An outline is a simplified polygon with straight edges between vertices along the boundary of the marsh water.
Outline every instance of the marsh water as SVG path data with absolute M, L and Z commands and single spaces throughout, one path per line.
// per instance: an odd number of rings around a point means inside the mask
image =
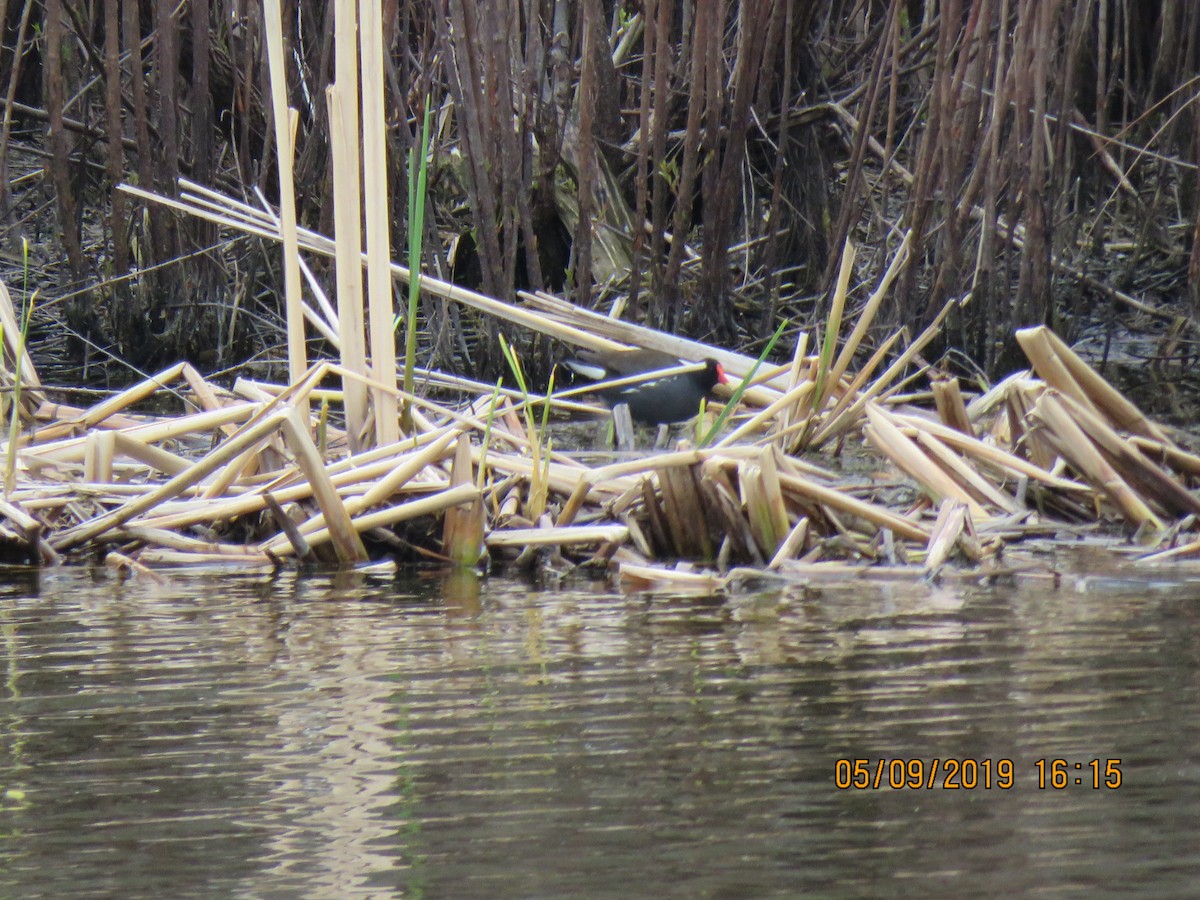
M 394 577 L 175 575 L 164 585 L 82 567 L 6 574 L 0 580 L 3 694 L 0 700 L 0 897 L 425 897 L 448 898 L 910 896 L 1194 896 L 1200 856 L 1200 580 L 1082 574 L 1059 585 L 797 585 L 711 597 L 622 594 L 599 582 L 556 585 L 418 571 Z

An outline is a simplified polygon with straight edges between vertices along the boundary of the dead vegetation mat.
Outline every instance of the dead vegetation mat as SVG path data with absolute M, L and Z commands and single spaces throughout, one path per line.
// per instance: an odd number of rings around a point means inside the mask
M 647 345 L 693 359 L 715 355 L 733 378 L 675 449 L 623 458 L 559 449 L 555 422 L 582 415 L 579 389 L 535 398 L 427 371 L 415 396 L 397 396 L 411 405 L 412 431 L 383 447 L 337 427 L 342 384 L 352 377 L 331 362 L 318 362 L 292 385 L 242 380 L 222 388 L 183 362 L 88 408 L 56 402 L 25 352 L 11 298 L 0 285 L 4 341 L 5 486 L 0 503 L 0 547 L 8 561 L 52 566 L 68 555 L 100 555 L 112 566 L 152 578 L 176 568 L 214 567 L 270 571 L 303 563 L 388 569 L 398 560 L 428 559 L 469 566 L 491 563 L 565 571 L 580 565 L 605 566 L 626 586 L 712 591 L 754 571 L 794 581 L 828 578 L 1047 577 L 1047 567 L 1014 562 L 1014 549 L 1033 539 L 1099 536 L 1147 564 L 1188 558 L 1200 552 L 1199 457 L 1112 387 L 1046 327 L 1016 333 L 1031 366 L 972 396 L 955 379 L 919 365 L 919 352 L 937 326 L 914 338 L 900 332 L 862 362 L 859 343 L 878 304 L 868 303 L 844 339 L 836 312 L 819 349 L 810 353 L 808 334 L 799 334 L 790 363 L 775 365 L 595 315 L 543 294 L 489 310 L 506 319 L 595 346 Z M 467 303 L 477 296 L 451 289 L 447 295 Z

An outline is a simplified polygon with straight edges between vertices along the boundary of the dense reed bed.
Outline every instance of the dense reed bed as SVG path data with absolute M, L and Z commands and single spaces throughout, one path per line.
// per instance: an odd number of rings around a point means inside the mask
M 22 259 L 20 304 L 0 298 L 5 347 L 3 544 L 17 557 L 42 564 L 85 553 L 146 573 L 174 566 L 393 565 L 395 560 L 609 567 L 623 580 L 714 587 L 740 566 L 805 578 L 856 571 L 904 578 L 958 570 L 987 578 L 1015 572 L 1010 547 L 1031 537 L 1106 526 L 1159 560 L 1192 553 L 1200 460 L 1111 386 L 1043 322 L 1074 329 L 1087 318 L 1083 293 L 1132 315 L 1169 319 L 1158 299 L 1095 275 L 1098 255 L 1122 256 L 1130 272 L 1156 253 L 1194 300 L 1198 275 L 1194 146 L 1195 77 L 1170 90 L 1142 61 L 1113 74 L 1102 61 L 1120 23 L 1126 47 L 1144 35 L 1130 5 L 1006 3 L 646 4 L 391 4 L 263 2 L 240 19 L 216 23 L 205 4 L 187 6 L 193 41 L 183 44 L 178 4 L 103 4 L 101 19 L 48 0 L 43 41 L 51 182 L 65 260 L 85 289 L 45 297 L 39 246 Z M 580 455 L 558 425 L 587 409 L 581 389 L 554 389 L 551 361 L 570 346 L 601 350 L 633 346 L 719 362 L 734 379 L 674 450 L 629 459 Z M 160 369 L 91 407 L 71 408 L 42 379 L 29 353 L 47 316 L 51 332 L 116 360 Z M 73 178 L 79 135 L 96 136 L 110 188 L 90 218 Z M 1195 9 L 1181 2 L 1155 5 L 1188 38 L 1156 46 L 1184 72 L 1195 72 Z M 104 110 L 106 131 L 64 119 L 70 96 Z M 1082 106 L 1078 75 L 1092 66 L 1105 93 Z M 1167 337 L 1184 349 L 1195 318 L 1182 317 Z M 228 366 L 221 377 L 205 377 L 205 362 Z M 1157 130 L 1137 109 L 1150 102 Z
M 1197 146 L 1200 8 L 1190 0 L 1088 2 L 859 0 L 751 3 L 515 0 L 490 4 L 396 0 L 364 25 L 373 37 L 361 61 L 364 91 L 347 81 L 357 69 L 332 37 L 349 19 L 332 0 L 198 4 L 159 0 L 73 4 L 7 3 L 0 54 L 2 233 L 32 240 L 31 281 L 43 291 L 31 339 L 49 376 L 68 384 L 125 383 L 184 358 L 203 369 L 283 380 L 297 376 L 299 327 L 283 302 L 287 265 L 272 246 L 117 190 L 122 181 L 175 197 L 180 176 L 251 203 L 261 189 L 281 215 L 322 234 L 335 233 L 336 127 L 326 88 L 336 87 L 346 113 L 361 111 L 363 163 L 389 191 L 364 193 L 364 204 L 383 199 L 394 259 L 416 231 L 423 270 L 510 302 L 520 288 L 564 293 L 585 308 L 619 308 L 636 321 L 728 346 L 762 347 L 782 317 L 812 331 L 828 316 L 841 248 L 851 238 L 862 248 L 851 282 L 853 307 L 885 269 L 903 235 L 911 231 L 913 259 L 866 338 L 874 348 L 902 324 L 924 329 L 951 299 L 973 298 L 954 307 L 929 352 L 962 374 L 1002 375 L 1022 363 L 1015 331 L 1048 322 L 1069 342 L 1098 330 L 1118 341 L 1127 329 L 1150 336 L 1155 364 L 1189 373 L 1200 284 Z M 496 343 L 495 320 L 424 295 L 414 315 L 422 364 L 494 378 L 507 369 Z M 414 202 L 406 159 L 421 146 L 425 108 L 431 109 L 428 192 Z M 531 376 L 545 380 L 555 347 L 531 339 L 521 349 Z M 333 298 L 335 267 L 319 262 L 312 275 Z M 309 355 L 328 355 L 330 346 L 309 329 Z M 20 267 L 0 258 L 0 275 L 16 285 Z

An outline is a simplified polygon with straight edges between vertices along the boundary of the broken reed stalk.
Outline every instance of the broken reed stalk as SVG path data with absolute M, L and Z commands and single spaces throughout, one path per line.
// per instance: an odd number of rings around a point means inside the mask
M 772 558 L 791 529 L 772 450 L 766 447 L 756 459 L 743 461 L 739 466 L 739 482 L 742 486 L 748 521 L 764 558 Z
M 252 493 L 208 500 L 177 501 L 157 505 L 149 516 L 138 520 L 138 524 L 161 528 L 180 528 L 232 519 L 258 512 L 269 506 L 266 495 L 269 491 L 279 503 L 302 501 L 312 496 L 313 487 L 305 481 L 296 480 L 290 472 L 279 482 L 267 485 Z M 328 467 L 330 479 L 339 492 L 349 492 L 372 480 L 387 476 L 413 457 L 422 443 L 434 435 L 424 435 L 345 459 Z M 353 498 L 347 501 L 352 515 L 360 511 Z M 441 484 L 425 484 L 429 488 L 439 488 Z M 404 457 L 392 459 L 399 453 L 407 453 Z
M 1182 486 L 1176 478 L 1170 476 L 1144 455 L 1134 442 L 1121 436 L 1094 410 L 1064 394 L 1057 397 L 1092 442 L 1121 473 L 1126 482 L 1139 487 L 1139 495 L 1155 505 L 1160 511 L 1173 516 L 1200 515 L 1200 500 Z
M 390 267 L 391 260 L 390 203 L 387 172 L 385 85 L 382 8 L 381 3 L 359 3 L 358 8 L 362 90 L 363 191 L 365 208 L 368 303 L 372 378 L 383 386 L 372 392 L 376 445 L 393 443 L 399 438 L 400 428 L 396 394 L 397 374 L 395 340 L 393 324 L 393 294 Z
M 924 488 L 934 502 L 938 503 L 947 498 L 960 502 L 967 506 L 975 517 L 986 518 L 988 513 L 963 486 L 921 451 L 918 445 L 905 436 L 875 404 L 871 403 L 865 408 L 869 423 L 865 431 L 867 438 L 899 467 Z
M 938 333 L 944 320 L 951 310 L 961 302 L 952 298 L 946 303 L 930 325 L 888 367 L 868 388 L 853 395 L 854 399 L 843 412 L 821 424 L 806 446 L 819 447 L 841 433 L 848 423 L 855 421 L 869 401 L 884 394 L 898 375 L 907 368 L 913 359 Z
M 1016 515 L 1021 511 L 1018 503 L 995 487 L 961 457 L 955 454 L 950 448 L 928 432 L 918 430 L 915 435 L 917 445 L 952 478 L 975 496 L 981 498 L 1007 514 Z
M 24 367 L 29 331 L 36 295 L 28 292 L 29 240 L 22 238 L 26 304 L 19 330 L 15 333 L 16 345 L 13 349 L 13 392 L 10 404 L 10 415 L 4 472 L 4 495 L 7 500 L 15 488 L 18 439 L 22 416 L 22 393 L 24 377 L 28 376 L 37 385 L 37 377 L 31 363 L 27 373 Z M 15 319 L 11 305 L 11 298 L 6 298 L 9 312 L 8 319 Z M 4 328 L 3 320 L 0 320 L 0 328 Z
M 975 462 L 999 471 L 1009 477 L 1033 479 L 1057 490 L 1082 492 L 1088 490 L 1085 486 L 1074 481 L 1057 476 L 1021 457 L 978 439 L 963 434 L 947 426 L 924 418 L 896 413 L 892 417 L 900 427 L 910 428 L 917 432 L 926 432 L 963 454 L 969 455 Z
M 411 500 L 350 518 L 354 530 L 360 534 L 375 528 L 386 527 L 419 518 L 441 514 L 448 509 L 471 502 L 479 496 L 474 485 L 463 485 L 456 487 L 448 487 L 430 496 Z M 320 546 L 331 541 L 330 528 L 324 527 L 305 537 L 310 546 Z M 293 552 L 289 544 L 285 541 L 272 549 L 272 553 L 277 556 L 289 556 Z
M 967 528 L 970 515 L 966 506 L 955 500 L 948 499 L 941 502 L 925 553 L 925 572 L 932 572 L 940 568 L 948 560 Z
M 806 401 L 815 388 L 815 381 L 804 381 L 797 384 L 769 405 L 758 411 L 751 417 L 721 439 L 716 446 L 723 447 L 732 445 L 748 437 L 774 421 L 786 419 L 780 413 L 790 413 Z M 772 435 L 773 439 L 779 435 Z
M 912 239 L 912 233 L 910 229 L 904 236 L 881 279 L 859 315 L 854 327 L 844 343 L 836 361 L 830 370 L 829 379 L 831 383 L 839 383 L 846 372 L 877 312 L 885 297 L 890 295 L 892 285 L 900 274 L 908 260 Z
M 359 535 L 350 519 L 350 515 L 332 483 L 310 434 L 307 420 L 303 419 L 295 408 L 290 408 L 283 413 L 280 425 L 300 469 L 313 490 L 313 495 L 322 511 L 339 561 L 344 566 L 368 561 L 369 557 Z
M 396 496 L 420 473 L 442 461 L 451 443 L 462 439 L 462 432 L 456 428 L 446 428 L 433 442 L 393 459 L 384 458 L 373 463 L 367 462 L 371 454 L 363 454 L 362 467 L 338 474 L 332 466 L 327 470 L 331 487 L 341 496 L 342 488 L 377 479 L 365 492 L 355 497 L 349 497 L 342 503 L 348 517 L 353 517 Z M 306 537 L 329 528 L 324 510 L 299 525 L 298 534 Z M 278 536 L 265 544 L 265 550 L 276 553 L 283 551 L 284 536 Z
M 603 352 L 622 349 L 624 345 L 577 327 L 560 322 L 551 316 L 531 311 L 423 274 L 420 288 L 431 294 L 581 347 Z M 119 189 L 133 196 L 252 235 L 270 240 L 279 240 L 277 224 L 269 214 L 256 211 L 256 218 L 251 222 L 240 216 L 227 216 L 206 205 L 165 196 L 127 184 L 120 184 Z M 679 353 L 681 358 L 715 356 L 734 374 L 748 371 L 754 359 L 676 338 L 687 347 Z M 335 243 L 328 238 L 301 228 L 299 234 L 302 248 L 327 256 L 335 256 Z M 392 262 L 391 271 L 393 277 L 409 282 L 411 269 Z M 633 326 L 638 334 L 656 334 L 651 330 Z M 238 206 L 238 202 L 224 198 L 230 209 Z M 209 198 L 222 198 L 217 192 L 208 191 Z
M 902 328 L 895 331 L 885 339 L 862 367 L 854 376 L 830 409 L 818 430 L 819 438 L 812 441 L 813 446 L 817 446 L 844 433 L 845 429 L 851 426 L 861 414 L 862 405 L 854 407 L 863 394 L 863 387 L 899 340 L 907 334 L 906 329 Z M 881 396 L 885 389 L 885 385 L 877 383 L 874 387 L 874 396 Z
M 815 377 L 815 389 L 812 396 L 811 415 L 820 414 L 828 397 L 831 381 L 831 369 L 845 304 L 856 251 L 853 243 L 847 240 L 844 245 L 837 278 L 825 324 Z
M 810 519 L 806 516 L 801 516 L 792 528 L 768 564 L 767 569 L 775 570 L 788 561 L 795 558 L 798 553 L 803 552 L 808 536 Z
M 958 379 L 954 377 L 934 377 L 930 383 L 938 416 L 949 426 L 971 437 L 975 437 L 975 431 L 962 396 Z
M 299 380 L 308 368 L 303 315 L 301 311 L 301 289 L 293 169 L 295 144 L 294 137 L 298 123 L 298 111 L 287 105 L 287 80 L 283 34 L 281 0 L 265 0 L 264 17 L 279 183 L 280 210 L 278 227 L 282 245 L 289 381 Z
M 14 373 L 19 369 L 27 394 L 25 401 L 29 406 L 28 412 L 32 412 L 41 399 L 40 393 L 41 383 L 29 352 L 27 342 L 21 335 L 28 333 L 28 309 L 24 323 L 17 313 L 6 285 L 0 280 L 0 343 L 4 351 L 0 358 L 0 369 L 7 373 L 9 365 Z M 22 239 L 23 266 L 26 282 L 22 290 L 25 297 L 30 297 L 27 280 L 28 266 L 28 241 Z
M 178 363 L 89 408 L 81 414 L 69 420 L 57 422 L 36 431 L 28 440 L 32 443 L 40 443 L 53 440 L 61 436 L 97 426 L 113 415 L 146 398 L 177 379 L 182 373 L 185 363 Z
M 331 130 L 330 141 L 333 160 L 334 214 L 336 241 L 336 258 L 337 304 L 342 367 L 363 376 L 367 374 L 363 329 L 362 281 L 357 116 L 357 95 L 350 89 L 357 79 L 351 76 L 349 85 L 342 83 L 330 85 L 326 90 Z M 352 452 L 360 449 L 367 418 L 367 390 L 362 381 L 352 380 L 344 385 L 347 432 Z M 339 36 L 350 24 L 342 24 L 343 6 L 353 5 L 352 0 L 337 0 Z M 337 40 L 340 75 L 342 55 L 350 51 L 342 37 Z
M 76 547 L 115 527 L 155 507 L 164 500 L 177 496 L 185 489 L 195 484 L 254 443 L 277 430 L 286 412 L 277 411 L 219 446 L 185 471 L 174 477 L 150 493 L 129 502 L 110 512 L 89 520 L 56 535 L 50 544 L 59 551 Z
M 250 419 L 264 410 L 262 404 L 245 403 L 232 405 L 210 413 L 199 413 L 163 422 L 151 422 L 127 427 L 124 433 L 131 438 L 150 444 L 162 441 L 206 434 L 214 428 L 219 428 Z M 28 463 L 70 463 L 82 460 L 87 437 L 79 437 L 60 440 L 45 444 L 36 444 L 33 448 L 24 450 L 22 454 Z
M 805 367 L 809 335 L 808 331 L 800 330 L 797 334 L 796 345 L 784 390 L 784 394 L 791 394 L 801 383 L 802 373 Z M 787 408 L 786 412 L 778 422 L 776 431 L 784 431 L 803 415 L 804 397 L 797 396 L 795 402 Z
M 577 526 L 550 528 L 511 529 L 492 532 L 487 538 L 487 546 L 494 548 L 510 547 L 519 548 L 546 546 L 570 547 L 575 545 L 622 544 L 629 538 L 629 527 L 621 525 L 602 525 L 600 526 Z
M 138 461 L 168 476 L 172 476 L 182 473 L 192 464 L 185 459 L 150 443 L 144 442 L 129 434 L 120 431 L 98 432 L 98 434 L 112 434 L 114 443 L 113 450 Z
M 1089 408 L 1097 409 L 1109 417 L 1117 428 L 1169 445 L 1174 443 L 1133 404 L 1107 382 L 1045 325 L 1016 331 L 1017 340 L 1038 373 L 1046 383 Z
M 94 483 L 106 483 L 112 481 L 113 467 L 113 462 L 115 454 L 115 432 L 109 431 L 91 432 L 86 438 L 85 451 L 84 480 Z M 15 453 L 11 456 L 15 461 Z
M 475 486 L 476 496 L 470 503 L 448 509 L 444 517 L 442 546 L 444 554 L 453 564 L 464 567 L 473 567 L 478 563 L 485 551 L 486 522 L 483 501 L 479 488 Z M 458 438 L 450 475 L 451 487 L 474 486 L 471 440 L 467 434 L 461 434 Z
M 1048 430 L 1053 437 L 1057 452 L 1072 463 L 1090 481 L 1113 501 L 1128 520 L 1137 525 L 1148 525 L 1158 531 L 1166 527 L 1099 452 L 1084 431 L 1068 413 L 1054 390 L 1046 390 L 1034 405 L 1033 414 Z

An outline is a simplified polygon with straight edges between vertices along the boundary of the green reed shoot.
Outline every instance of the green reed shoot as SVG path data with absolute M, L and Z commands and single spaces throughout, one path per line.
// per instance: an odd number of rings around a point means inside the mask
M 404 431 L 411 434 L 413 427 L 411 408 L 415 363 L 417 308 L 420 294 L 423 229 L 427 188 L 428 153 L 431 135 L 431 112 L 429 98 L 426 96 L 419 151 L 416 147 L 410 148 L 409 158 L 408 225 L 408 260 L 409 274 L 403 386 L 405 396 L 401 413 L 401 424 Z M 400 319 L 398 315 L 393 328 L 399 327 Z
M 720 432 L 727 420 L 736 408 L 742 396 L 752 383 L 757 372 L 782 335 L 789 322 L 785 319 L 780 324 L 773 335 L 767 343 L 749 372 L 733 391 L 729 400 L 713 425 L 698 442 L 698 447 L 702 448 L 708 446 Z
M 329 404 L 328 398 L 323 398 L 321 404 L 318 420 L 317 429 L 317 444 L 321 457 L 325 458 L 327 453 Z
M 492 425 L 501 394 L 500 390 L 504 379 L 499 378 L 493 391 L 486 419 L 479 465 L 477 473 L 477 488 L 482 492 L 485 482 L 487 457 L 490 445 Z
M 531 452 L 532 473 L 526 511 L 529 518 L 535 521 L 544 512 L 549 493 L 549 452 L 551 445 L 546 429 L 550 402 L 548 394 L 545 400 L 540 427 L 530 408 L 531 404 L 523 368 L 515 352 L 501 334 L 499 338 L 503 355 L 516 380 L 523 398 L 522 408 Z

